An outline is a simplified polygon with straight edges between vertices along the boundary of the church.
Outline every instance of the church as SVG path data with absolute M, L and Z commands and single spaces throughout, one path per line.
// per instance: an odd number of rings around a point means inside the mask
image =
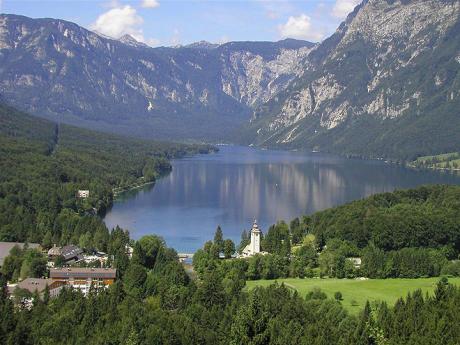
M 259 227 L 258 226 L 256 221 L 255 220 L 252 228 L 250 232 L 250 240 L 251 238 L 250 244 L 247 245 L 243 250 L 239 257 L 243 258 L 250 257 L 256 254 L 265 254 L 265 252 L 263 252 L 262 253 L 260 244 L 261 240 L 261 233 L 262 233 Z

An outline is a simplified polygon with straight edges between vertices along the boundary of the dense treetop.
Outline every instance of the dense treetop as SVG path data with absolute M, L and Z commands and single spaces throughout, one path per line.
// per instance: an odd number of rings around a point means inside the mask
M 113 191 L 148 182 L 153 182 L 161 175 L 170 171 L 171 167 L 167 159 L 182 156 L 189 153 L 208 152 L 210 147 L 199 145 L 182 145 L 139 140 L 62 125 L 30 116 L 9 107 L 0 105 L 0 155 L 1 159 L 0 180 L 0 240 L 41 242 L 48 232 L 53 240 L 59 242 L 64 231 L 69 231 L 86 215 L 103 213 L 112 202 Z M 91 191 L 88 199 L 77 199 L 76 192 L 81 189 Z M 88 228 L 83 231 L 90 231 L 94 233 L 94 229 Z M 81 234 L 77 231 L 75 235 L 77 239 Z M 75 225 L 63 225 L 67 222 Z
M 456 250 L 460 250 L 460 186 L 433 185 L 420 187 L 416 189 L 397 191 L 390 193 L 379 194 L 341 206 L 316 213 L 311 216 L 310 223 L 311 230 L 324 244 L 327 239 L 336 238 L 349 241 L 362 248 L 371 243 L 384 250 L 395 250 L 407 247 L 430 247 L 435 248 L 453 244 Z

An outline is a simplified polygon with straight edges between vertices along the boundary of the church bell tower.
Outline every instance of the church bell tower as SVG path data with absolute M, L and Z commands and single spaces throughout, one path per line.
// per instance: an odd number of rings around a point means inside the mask
M 260 241 L 261 231 L 258 226 L 256 221 L 255 219 L 253 226 L 251 230 L 251 244 L 250 242 L 251 251 L 253 254 L 258 253 L 260 253 Z

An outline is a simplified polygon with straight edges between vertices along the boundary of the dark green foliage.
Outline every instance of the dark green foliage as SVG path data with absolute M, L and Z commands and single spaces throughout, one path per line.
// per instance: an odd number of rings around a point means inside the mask
M 230 239 L 226 239 L 224 242 L 224 248 L 223 250 L 225 258 L 231 258 L 231 257 L 235 252 L 235 246 L 234 242 Z
M 458 276 L 458 262 L 452 261 L 458 257 L 460 248 L 460 186 L 421 186 L 416 189 L 376 195 L 338 207 L 315 213 L 309 217 L 297 218 L 292 221 L 289 228 L 286 223 L 280 222 L 270 227 L 262 242 L 263 250 L 270 254 L 263 256 L 257 255 L 247 260 L 246 278 L 251 280 L 290 277 L 312 277 L 319 274 L 320 277 L 353 278 L 360 276 L 372 278 L 413 278 L 438 276 L 442 273 Z M 302 242 L 291 250 L 290 243 L 295 236 L 296 229 L 304 229 Z M 248 233 L 242 232 L 243 244 L 248 239 Z
M 219 252 L 223 252 L 224 248 L 224 244 L 223 233 L 221 228 L 220 225 L 219 225 L 216 230 L 214 237 L 214 244 L 216 245 Z
M 458 260 L 456 260 L 456 261 L 448 263 L 448 264 L 444 266 L 441 272 L 441 274 L 445 275 L 456 276 L 460 276 L 460 261 Z
M 246 230 L 244 230 L 241 235 L 241 239 L 240 243 L 238 247 L 238 252 L 241 253 L 244 249 L 246 246 L 250 244 L 250 233 Z
M 266 234 L 263 239 L 262 244 L 262 249 L 267 252 L 283 256 L 289 256 L 291 252 L 290 234 L 288 225 L 284 222 L 279 222 L 278 224 L 271 226 Z
M 339 291 L 338 291 L 334 293 L 334 299 L 337 301 L 342 301 L 343 299 L 342 293 Z
M 19 279 L 21 280 L 30 277 L 40 278 L 46 275 L 47 269 L 46 265 L 47 261 L 43 254 L 38 249 L 28 249 L 26 248 L 23 250 L 16 246 L 10 251 L 10 255 L 6 257 L 1 268 L 1 273 L 6 279 L 14 282 Z
M 191 146 L 138 140 L 86 130 L 64 125 L 60 125 L 24 114 L 12 108 L 0 105 L 0 155 L 2 162 L 0 174 L 0 241 L 40 242 L 47 248 L 55 244 L 80 244 L 80 237 L 85 235 L 84 246 L 105 251 L 108 235 L 105 225 L 93 215 L 103 213 L 111 205 L 114 190 L 118 191 L 147 182 L 154 182 L 157 177 L 170 171 L 169 158 L 178 157 L 189 153 L 209 150 L 208 146 Z M 90 196 L 85 199 L 76 198 L 76 192 L 81 189 L 90 190 Z
M 368 198 L 316 213 L 311 216 L 311 231 L 318 237 L 326 239 L 336 238 L 348 241 L 360 248 L 364 248 L 370 243 L 385 251 L 396 250 L 407 247 L 424 247 L 439 248 L 451 244 L 457 253 L 460 249 L 460 186 L 444 186 L 434 185 L 432 186 L 425 186 L 414 189 L 374 195 Z

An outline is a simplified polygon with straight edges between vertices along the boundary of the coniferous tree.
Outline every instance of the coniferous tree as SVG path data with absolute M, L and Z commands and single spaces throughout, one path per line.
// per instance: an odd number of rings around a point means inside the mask
M 217 247 L 219 251 L 219 253 L 224 251 L 224 244 L 223 233 L 221 228 L 220 225 L 219 225 L 216 230 L 214 237 L 214 243 Z
M 225 258 L 229 259 L 235 252 L 235 246 L 234 242 L 230 239 L 226 239 L 224 242 L 224 254 Z

